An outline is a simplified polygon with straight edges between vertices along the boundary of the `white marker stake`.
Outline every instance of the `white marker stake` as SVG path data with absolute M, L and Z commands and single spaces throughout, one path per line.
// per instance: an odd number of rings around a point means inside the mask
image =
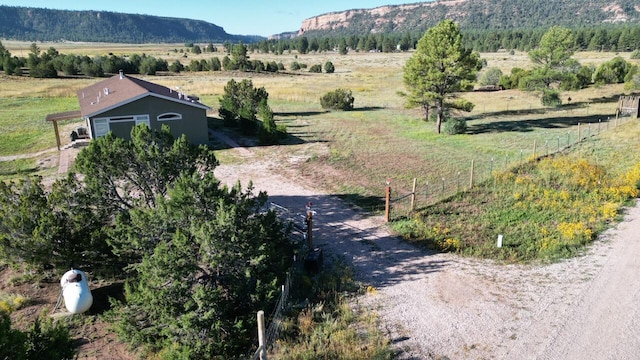
M 501 234 L 499 235 L 498 236 L 497 243 L 497 247 L 499 248 L 503 247 L 502 246 L 503 235 Z

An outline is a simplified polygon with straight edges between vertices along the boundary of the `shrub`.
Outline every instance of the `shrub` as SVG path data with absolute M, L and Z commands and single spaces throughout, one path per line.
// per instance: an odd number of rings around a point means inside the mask
M 314 73 L 321 73 L 322 71 L 322 66 L 319 64 L 315 64 L 310 67 L 309 72 Z
M 628 63 L 621 57 L 616 57 L 611 60 L 604 63 L 599 66 L 594 73 L 593 76 L 594 83 L 599 85 L 606 84 L 620 83 L 624 82 L 624 80 L 632 65 Z
M 40 317 L 36 319 L 27 332 L 22 332 L 11 328 L 11 321 L 8 313 L 0 312 L 0 358 L 5 359 L 73 359 L 75 354 L 74 348 L 67 328 L 58 323 L 54 323 L 51 319 L 40 320 Z
M 466 120 L 462 118 L 454 118 L 444 122 L 443 126 L 443 130 L 445 134 L 452 135 L 465 133 L 467 129 Z
M 542 95 L 542 102 L 543 106 L 556 107 L 562 104 L 562 102 L 559 96 L 559 92 L 555 90 L 545 89 L 544 88 Z
M 495 67 L 491 67 L 483 71 L 478 78 L 478 85 L 485 86 L 498 85 L 503 74 L 499 68 Z
M 292 71 L 296 71 L 301 69 L 301 68 L 300 64 L 296 61 L 295 61 L 291 64 L 290 68 Z
M 636 49 L 638 50 L 633 51 L 630 56 L 630 59 L 640 59 L 640 49 Z
M 346 110 L 345 111 L 353 109 L 354 98 L 351 91 L 342 89 L 336 89 L 336 90 L 329 92 L 322 96 L 320 100 L 323 109 Z
M 327 61 L 324 65 L 324 69 L 326 73 L 334 73 L 335 69 L 335 68 L 332 62 L 331 61 Z

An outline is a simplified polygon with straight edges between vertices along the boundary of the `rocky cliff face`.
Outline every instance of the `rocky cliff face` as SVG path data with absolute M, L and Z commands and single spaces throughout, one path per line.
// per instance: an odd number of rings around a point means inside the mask
M 440 0 L 442 1 L 418 3 L 403 5 L 393 5 L 385 6 L 369 9 L 356 9 L 339 12 L 328 13 L 303 20 L 298 35 L 301 35 L 307 31 L 328 30 L 332 30 L 349 27 L 353 18 L 359 21 L 362 19 L 372 19 L 374 24 L 383 25 L 392 22 L 397 27 L 403 23 L 410 16 L 407 16 L 417 9 L 424 10 L 439 5 L 451 7 L 465 2 L 469 0 Z M 389 19 L 390 15 L 394 18 Z
M 297 35 L 299 36 L 308 32 L 325 32 L 338 31 L 350 33 L 371 33 L 395 31 L 411 31 L 422 30 L 434 25 L 442 19 L 450 19 L 459 23 L 462 27 L 478 29 L 505 29 L 547 27 L 553 25 L 570 27 L 587 24 L 631 22 L 637 24 L 640 20 L 640 7 L 635 0 L 579 0 L 551 2 L 539 0 L 436 0 L 409 4 L 383 6 L 371 9 L 356 9 L 323 14 L 303 20 Z

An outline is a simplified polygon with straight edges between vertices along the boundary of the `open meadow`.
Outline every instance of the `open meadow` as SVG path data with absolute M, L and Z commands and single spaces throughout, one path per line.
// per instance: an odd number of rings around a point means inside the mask
M 561 96 L 565 105 L 558 108 L 543 108 L 536 93 L 513 90 L 494 92 L 472 92 L 461 95 L 477 105 L 471 113 L 459 114 L 468 119 L 469 133 L 455 136 L 437 135 L 434 124 L 422 121 L 423 116 L 417 109 L 404 109 L 404 99 L 397 93 L 405 90 L 402 81 L 403 66 L 411 53 L 351 53 L 344 56 L 334 53 L 306 54 L 286 53 L 282 55 L 249 53 L 250 59 L 281 62 L 287 68 L 295 61 L 310 66 L 331 61 L 337 70 L 332 74 L 311 74 L 305 70 L 280 73 L 199 72 L 167 73 L 143 78 L 196 96 L 212 108 L 209 116 L 217 118 L 218 101 L 228 80 L 250 78 L 255 86 L 266 88 L 277 123 L 287 125 L 289 136 L 286 146 L 260 149 L 266 158 L 272 158 L 274 152 L 282 156 L 295 156 L 304 175 L 339 194 L 380 197 L 386 180 L 390 177 L 401 194 L 410 191 L 412 178 L 417 178 L 424 183 L 445 177 L 450 187 L 454 179 L 468 173 L 471 160 L 475 160 L 477 172 L 487 174 L 499 167 L 512 164 L 533 155 L 535 145 L 538 154 L 569 145 L 578 138 L 578 123 L 582 124 L 581 136 L 606 128 L 605 122 L 614 116 L 618 96 L 624 93 L 621 85 L 595 87 L 575 92 L 564 92 Z M 47 114 L 78 109 L 75 91 L 100 79 L 80 78 L 37 79 L 2 75 L 0 91 L 0 157 L 7 160 L 12 156 L 50 150 L 56 146 L 52 126 L 43 120 Z M 195 55 L 183 52 L 185 44 L 152 44 L 142 45 L 67 43 L 43 43 L 37 45 L 44 50 L 52 46 L 62 53 L 97 55 L 113 54 L 122 56 L 145 53 L 171 62 L 178 59 L 186 65 L 193 59 L 223 58 L 225 54 L 220 52 Z M 351 89 L 355 98 L 355 112 L 325 112 L 319 105 L 320 95 L 337 88 Z M 497 67 L 507 74 L 512 67 L 527 68 L 531 66 L 526 53 L 482 53 L 488 67 Z M 18 172 L 39 173 L 45 166 L 35 158 L 2 162 L 0 176 L 9 177 Z M 597 65 L 618 55 L 629 60 L 629 53 L 579 53 L 574 56 L 580 63 Z M 29 43 L 6 41 L 2 43 L 13 55 L 27 56 Z M 78 119 L 62 122 L 61 140 L 67 143 L 69 130 L 83 122 Z

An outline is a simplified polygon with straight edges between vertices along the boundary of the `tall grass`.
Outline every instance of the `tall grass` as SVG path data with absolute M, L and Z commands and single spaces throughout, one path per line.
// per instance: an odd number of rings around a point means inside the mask
M 531 161 L 507 171 L 496 173 L 494 177 L 468 191 L 457 194 L 451 198 L 420 210 L 413 217 L 395 222 L 392 227 L 407 239 L 430 248 L 508 261 L 552 260 L 577 254 L 602 231 L 620 218 L 623 207 L 639 195 L 640 181 L 640 157 L 639 153 L 640 123 L 634 120 L 593 140 L 582 142 L 569 152 L 543 158 L 538 161 Z M 499 249 L 495 243 L 498 235 L 503 235 L 503 246 Z
M 325 270 L 314 278 L 301 274 L 297 281 L 300 286 L 292 295 L 303 306 L 294 306 L 290 311 L 284 323 L 280 338 L 273 347 L 270 357 L 283 360 L 306 359 L 341 359 L 362 360 L 376 359 L 380 360 L 393 358 L 393 353 L 388 342 L 378 328 L 378 319 L 375 313 L 364 313 L 354 301 L 354 295 L 362 292 L 361 285 L 354 280 L 350 269 L 339 262 L 333 262 Z

